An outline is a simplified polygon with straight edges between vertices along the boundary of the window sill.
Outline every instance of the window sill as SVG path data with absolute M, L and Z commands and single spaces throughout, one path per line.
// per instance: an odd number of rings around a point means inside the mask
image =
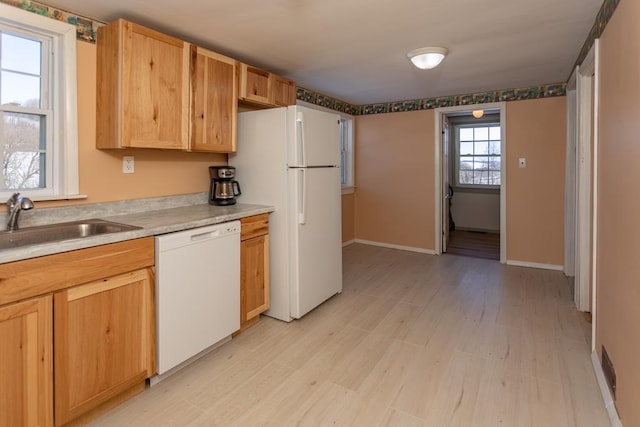
M 54 201 L 71 200 L 86 199 L 89 197 L 84 194 L 70 194 L 68 195 L 52 195 L 32 196 L 34 197 L 28 196 L 29 198 L 35 202 L 40 201 Z
M 476 187 L 465 186 L 461 187 L 453 186 L 454 194 L 457 192 L 462 193 L 475 193 L 496 194 L 500 194 L 500 187 L 495 187 L 493 188 L 480 186 Z
M 351 186 L 346 186 L 342 187 L 342 195 L 344 195 L 353 194 L 355 191 L 355 187 Z

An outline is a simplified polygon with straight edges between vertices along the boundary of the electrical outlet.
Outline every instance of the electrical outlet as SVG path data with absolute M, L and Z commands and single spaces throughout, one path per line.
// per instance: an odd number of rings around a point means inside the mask
M 127 174 L 131 174 L 134 173 L 134 157 L 132 156 L 123 156 L 123 173 Z
M 526 158 L 519 158 L 518 165 L 519 163 L 519 168 L 526 168 Z

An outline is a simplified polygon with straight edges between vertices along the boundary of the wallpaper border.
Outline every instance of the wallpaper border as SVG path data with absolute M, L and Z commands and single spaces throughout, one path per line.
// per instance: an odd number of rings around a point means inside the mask
M 325 107 L 340 112 L 356 116 L 363 115 L 425 110 L 446 107 L 509 101 L 517 101 L 562 96 L 566 95 L 566 83 L 557 83 L 526 88 L 507 89 L 442 97 L 427 98 L 361 105 L 353 105 L 341 100 L 324 95 L 298 86 L 297 99 Z
M 605 29 L 620 1 L 621 0 L 604 0 L 604 1 L 597 15 L 594 23 L 583 45 L 571 71 L 573 74 L 574 69 L 583 62 L 594 44 L 595 40 L 601 36 Z
M 23 9 L 30 12 L 53 19 L 71 24 L 76 26 L 76 36 L 78 40 L 92 43 L 96 43 L 97 28 L 106 24 L 99 21 L 85 17 L 34 1 L 28 0 L 0 0 L 0 2 Z

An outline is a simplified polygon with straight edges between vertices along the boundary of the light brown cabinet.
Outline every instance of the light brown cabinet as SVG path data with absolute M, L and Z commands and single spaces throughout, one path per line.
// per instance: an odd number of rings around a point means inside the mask
M 280 106 L 287 106 L 296 104 L 296 84 L 292 81 L 279 76 L 273 75 L 273 104 Z
M 97 40 L 97 125 L 96 142 L 97 148 L 141 148 L 188 149 L 189 67 L 190 51 L 186 42 L 121 19 L 99 28 Z
M 97 64 L 97 119 L 96 146 L 101 149 L 120 148 L 149 148 L 228 153 L 236 151 L 237 76 L 235 60 L 195 46 L 183 41 L 121 19 L 98 29 Z
M 272 92 L 271 85 L 272 81 L 270 77 L 270 73 L 259 68 L 248 65 L 244 63 L 239 63 L 239 99 L 251 103 L 262 105 L 270 105 L 270 93 Z
M 228 153 L 236 152 L 237 106 L 237 84 L 236 61 L 230 58 L 196 46 L 191 46 L 192 51 L 191 82 L 191 117 L 190 150 Z
M 246 103 L 263 107 L 272 107 L 294 105 L 296 102 L 296 84 L 292 81 L 256 67 L 243 63 L 239 63 L 239 100 Z
M 52 328 L 52 299 L 50 295 L 0 307 L 0 379 L 0 426 L 36 426 L 45 427 L 53 425 Z
M 269 247 L 268 224 L 268 214 L 262 214 L 241 219 L 241 331 L 259 319 L 259 315 L 269 308 Z
M 56 425 L 62 425 L 95 408 L 153 375 L 154 371 L 153 334 L 154 327 L 153 298 L 153 283 L 146 268 L 58 292 L 54 296 L 54 329 L 55 415 Z
M 155 372 L 154 347 L 155 342 L 153 280 L 154 246 L 153 236 L 128 241 L 8 263 L 0 265 L 0 340 L 0 414 L 0 425 L 59 426 L 78 419 L 87 420 L 116 403 L 119 398 L 144 390 L 145 380 Z

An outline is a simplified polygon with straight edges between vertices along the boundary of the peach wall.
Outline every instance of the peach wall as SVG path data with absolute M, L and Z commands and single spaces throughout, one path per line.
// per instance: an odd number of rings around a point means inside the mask
M 218 154 L 191 153 L 155 150 L 99 150 L 95 149 L 96 75 L 96 45 L 77 41 L 78 95 L 79 170 L 80 193 L 88 195 L 88 199 L 77 201 L 37 202 L 39 206 L 52 206 L 87 203 L 191 193 L 208 191 L 209 183 L 208 166 L 215 164 L 226 164 L 227 156 Z M 135 155 L 135 174 L 122 174 L 122 159 L 124 155 Z
M 342 195 L 342 243 L 347 242 L 352 240 L 355 238 L 354 221 L 354 193 L 350 194 L 346 194 Z
M 490 193 L 468 192 L 457 190 L 451 200 L 451 213 L 457 229 L 484 230 L 482 231 L 500 232 L 500 193 Z
M 356 117 L 355 171 L 355 182 L 357 187 L 355 195 L 355 237 L 359 239 L 430 250 L 434 249 L 434 150 L 434 112 L 429 110 L 411 112 L 380 114 Z
M 506 195 L 507 237 L 507 260 L 512 261 L 557 265 L 563 265 L 564 251 L 564 184 L 566 125 L 566 97 L 555 97 L 542 99 L 511 102 L 506 104 L 506 159 L 507 191 Z M 518 168 L 518 158 L 526 158 L 526 168 Z
M 640 426 L 640 301 L 640 230 L 638 223 L 640 208 L 640 193 L 637 186 L 640 181 L 640 140 L 640 79 L 640 1 L 621 1 L 608 24 L 600 40 L 599 112 L 598 227 L 597 255 L 596 346 L 599 355 L 604 344 L 614 365 L 617 378 L 616 406 L 623 426 Z
M 434 212 L 434 110 L 381 114 L 356 117 L 356 131 L 355 162 L 356 166 L 355 239 L 433 250 L 435 237 Z M 557 265 L 563 265 L 563 237 L 565 137 L 565 97 L 541 99 L 506 103 L 507 155 L 507 259 L 513 261 Z M 527 169 L 518 169 L 517 162 L 519 157 L 527 157 Z

